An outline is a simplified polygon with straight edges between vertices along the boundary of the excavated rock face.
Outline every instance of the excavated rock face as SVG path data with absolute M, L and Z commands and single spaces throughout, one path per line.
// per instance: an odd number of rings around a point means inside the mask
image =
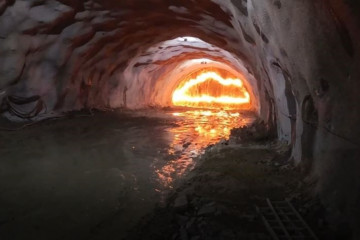
M 264 1 L 248 0 L 196 0 L 189 1 L 171 0 L 95 0 L 85 1 L 63 0 L 0 0 L 0 98 L 2 112 L 9 118 L 19 117 L 34 118 L 64 111 L 86 108 L 122 107 L 138 108 L 149 106 L 169 106 L 171 93 L 180 76 L 204 67 L 204 59 L 212 66 L 244 76 L 253 100 L 253 109 L 270 125 L 277 126 L 278 136 L 293 145 L 293 157 L 297 163 L 302 161 L 318 179 L 317 191 L 327 205 L 335 209 L 341 216 L 359 216 L 360 183 L 358 153 L 360 130 L 360 113 L 358 109 L 360 82 L 360 68 L 359 48 L 360 34 L 359 3 L 355 0 L 311 0 L 295 1 L 273 0 Z M 357 225 L 356 217 L 350 221 Z

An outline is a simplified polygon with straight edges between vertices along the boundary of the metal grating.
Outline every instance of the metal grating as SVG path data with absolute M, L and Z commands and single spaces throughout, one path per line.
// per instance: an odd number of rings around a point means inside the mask
M 256 209 L 270 234 L 274 240 L 319 240 L 314 233 L 296 210 L 289 201 L 271 201 L 268 199 L 266 199 L 267 207 L 260 207 L 256 206 Z

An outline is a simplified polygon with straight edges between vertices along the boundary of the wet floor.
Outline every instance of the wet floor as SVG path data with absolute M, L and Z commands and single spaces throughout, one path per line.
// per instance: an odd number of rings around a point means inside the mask
M 115 236 L 120 238 L 145 215 L 150 212 L 157 204 L 163 204 L 167 193 L 196 165 L 196 159 L 208 145 L 229 137 L 232 128 L 248 124 L 253 121 L 253 115 L 230 111 L 196 110 L 184 110 L 178 111 L 144 111 L 121 113 L 99 113 L 92 116 L 77 116 L 60 120 L 44 122 L 16 132 L 0 132 L 0 239 L 24 239 L 27 235 L 39 239 L 110 239 Z

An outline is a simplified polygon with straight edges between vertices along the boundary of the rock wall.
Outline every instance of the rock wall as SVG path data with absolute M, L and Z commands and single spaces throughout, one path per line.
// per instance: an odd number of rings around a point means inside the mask
M 317 181 L 316 193 L 340 220 L 350 223 L 353 229 L 359 229 L 360 171 L 359 160 L 360 114 L 358 104 L 360 97 L 360 60 L 359 56 L 360 26 L 360 4 L 355 0 L 267 0 L 199 0 L 195 1 L 165 0 L 127 0 L 122 1 L 108 0 L 73 1 L 67 0 L 0 0 L 0 97 L 2 113 L 11 118 L 16 114 L 28 118 L 83 108 L 117 107 L 123 105 L 126 91 L 126 104 L 132 107 L 141 107 L 151 105 L 166 105 L 169 100 L 159 87 L 170 86 L 166 81 L 166 76 L 178 76 L 172 71 L 186 65 L 190 60 L 206 58 L 219 64 L 226 65 L 246 78 L 256 100 L 256 109 L 261 117 L 270 124 L 276 123 L 279 138 L 286 140 L 293 146 L 292 158 L 298 163 L 302 163 Z M 203 41 L 194 43 L 176 40 L 180 37 L 194 37 Z M 360 233 L 355 231 L 354 239 L 360 238 Z

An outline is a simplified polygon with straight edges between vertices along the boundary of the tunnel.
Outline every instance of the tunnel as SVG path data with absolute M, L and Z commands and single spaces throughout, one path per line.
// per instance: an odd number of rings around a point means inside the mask
M 359 159 L 360 113 L 358 103 L 360 99 L 360 3 L 355 0 L 187 0 L 0 0 L 0 239 L 294 239 L 360 239 L 360 164 Z

